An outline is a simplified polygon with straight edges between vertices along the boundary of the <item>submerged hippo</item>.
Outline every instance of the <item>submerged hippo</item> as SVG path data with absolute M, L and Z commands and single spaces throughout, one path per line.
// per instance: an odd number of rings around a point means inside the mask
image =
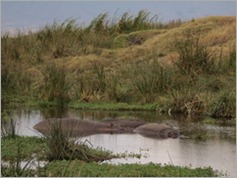
M 149 123 L 150 124 L 145 124 L 136 128 L 133 130 L 134 132 L 142 135 L 147 137 L 158 138 L 177 138 L 181 135 L 180 134 L 177 130 L 175 130 L 169 126 L 165 124 Z
M 133 132 L 133 129 L 137 128 L 139 126 L 146 124 L 146 122 L 144 121 L 139 120 L 135 119 L 128 119 L 130 120 L 126 119 L 107 119 L 109 120 L 105 120 L 101 122 L 109 123 L 114 126 L 121 127 L 119 128 L 124 128 L 126 133 L 126 131 L 130 132 Z
M 143 122 L 127 120 L 106 120 L 102 122 L 86 120 L 75 119 L 69 118 L 63 118 L 61 119 L 50 119 L 42 121 L 32 127 L 44 135 L 45 135 L 49 134 L 52 129 L 56 127 L 60 127 L 64 133 L 68 134 L 71 136 L 84 136 L 103 133 L 111 133 L 109 134 L 118 133 L 133 133 L 133 129 L 145 123 Z

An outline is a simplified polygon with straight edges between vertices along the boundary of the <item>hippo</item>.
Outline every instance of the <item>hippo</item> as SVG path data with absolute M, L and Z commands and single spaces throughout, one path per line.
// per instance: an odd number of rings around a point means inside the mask
M 60 126 L 60 127 L 64 133 L 68 134 L 73 137 L 82 136 L 86 136 L 95 134 L 106 133 L 114 134 L 115 133 L 133 133 L 133 129 L 145 123 L 143 122 L 128 120 L 107 120 L 100 122 L 96 121 L 84 120 L 69 118 L 63 118 L 59 119 L 49 119 L 42 121 L 32 127 L 44 135 L 50 134 L 51 128 L 53 128 L 56 126 Z
M 165 124 L 151 123 L 147 123 L 149 124 L 145 124 L 138 127 L 133 130 L 134 132 L 142 135 L 146 137 L 159 138 L 178 138 L 180 135 L 180 133 L 176 130 Z
M 121 127 L 119 128 L 124 128 L 124 130 L 126 133 L 130 132 L 128 133 L 132 133 L 134 129 L 138 127 L 139 126 L 146 124 L 147 122 L 141 120 L 133 119 L 106 119 L 108 120 L 104 120 L 101 122 L 109 123 L 114 126 Z

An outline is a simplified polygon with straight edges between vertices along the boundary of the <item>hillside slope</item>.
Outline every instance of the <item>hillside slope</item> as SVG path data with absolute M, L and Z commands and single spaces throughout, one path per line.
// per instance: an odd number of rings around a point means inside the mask
M 180 26 L 176 28 L 156 30 L 148 30 L 133 32 L 129 34 L 125 35 L 121 35 L 115 38 L 113 43 L 117 44 L 113 49 L 109 49 L 97 48 L 97 55 L 95 53 L 83 56 L 67 57 L 67 61 L 72 68 L 76 68 L 76 66 L 88 61 L 95 60 L 100 60 L 100 58 L 107 59 L 111 59 L 110 62 L 115 64 L 115 68 L 118 65 L 123 65 L 124 61 L 126 63 L 139 61 L 146 57 L 150 55 L 154 56 L 155 55 L 163 61 L 169 62 L 169 60 L 177 59 L 177 54 L 174 45 L 175 41 L 186 38 L 188 34 L 194 36 L 199 36 L 200 40 L 200 43 L 208 47 L 211 55 L 219 58 L 221 54 L 225 58 L 229 53 L 230 50 L 235 49 L 236 39 L 236 17 L 219 17 L 209 17 L 197 19 L 184 23 Z M 130 44 L 127 38 L 132 37 L 143 38 L 144 40 L 142 44 Z M 88 50 L 91 48 L 91 51 L 96 50 L 91 45 Z
M 158 28 L 136 31 L 128 33 L 112 33 L 102 28 L 102 32 L 94 31 L 89 32 L 76 27 L 70 22 L 66 25 L 47 27 L 38 32 L 27 35 L 19 35 L 13 38 L 6 35 L 2 37 L 2 101 L 7 101 L 11 98 L 30 98 L 35 100 L 50 101 L 101 102 L 150 103 L 156 103 L 162 108 L 167 109 L 171 108 L 175 112 L 190 114 L 190 106 L 193 113 L 208 113 L 222 117 L 235 117 L 235 81 L 236 31 L 236 17 L 218 17 L 208 17 L 196 19 L 165 28 Z M 227 102 L 224 107 L 220 104 L 223 99 Z

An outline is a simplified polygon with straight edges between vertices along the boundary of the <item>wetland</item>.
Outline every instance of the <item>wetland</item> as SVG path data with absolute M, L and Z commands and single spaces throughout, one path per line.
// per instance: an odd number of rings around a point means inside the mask
M 11 117 L 16 121 L 16 133 L 21 136 L 37 137 L 40 138 L 42 137 L 40 133 L 33 129 L 33 126 L 39 122 L 48 118 L 76 118 L 86 120 L 101 121 L 107 119 L 116 119 L 120 118 L 127 119 L 135 118 L 144 121 L 154 123 L 166 123 L 182 132 L 187 138 L 171 139 L 157 139 L 144 137 L 138 134 L 97 134 L 79 138 L 77 139 L 83 142 L 88 142 L 94 148 L 102 148 L 110 151 L 114 154 L 119 154 L 134 155 L 136 156 L 126 156 L 122 158 L 115 158 L 103 161 L 102 163 L 107 163 L 112 165 L 131 164 L 136 164 L 145 165 L 151 163 L 165 165 L 188 167 L 192 168 L 207 167 L 211 167 L 215 170 L 217 170 L 228 176 L 232 176 L 236 175 L 236 129 L 234 124 L 229 122 L 222 123 L 208 124 L 206 123 L 205 119 L 201 120 L 196 118 L 186 118 L 183 116 L 176 116 L 162 115 L 156 112 L 150 112 L 140 111 L 136 112 L 132 111 L 84 111 L 67 108 L 65 109 L 59 109 L 53 108 L 49 109 L 43 108 L 45 109 L 15 109 L 10 112 Z

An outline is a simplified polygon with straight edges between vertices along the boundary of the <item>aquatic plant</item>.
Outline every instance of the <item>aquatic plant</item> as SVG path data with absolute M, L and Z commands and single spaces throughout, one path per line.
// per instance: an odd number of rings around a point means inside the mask
M 16 122 L 10 115 L 6 110 L 3 110 L 1 113 L 1 134 L 2 138 L 7 137 L 15 138 L 14 137 L 16 136 Z
M 205 113 L 206 109 L 206 104 L 204 100 L 199 96 L 194 94 L 194 93 L 189 92 L 187 93 L 177 92 L 173 92 L 171 93 L 172 97 L 172 100 L 168 108 L 169 108 L 169 113 L 176 114 L 184 114 L 189 116 L 192 115 L 200 115 Z
M 96 177 L 137 177 L 167 177 L 197 177 L 201 176 L 204 177 L 209 176 L 214 177 L 219 176 L 219 173 L 214 171 L 211 167 L 195 168 L 186 167 L 182 167 L 170 165 L 164 165 L 151 163 L 147 164 L 124 164 L 114 165 L 103 163 L 104 164 L 92 163 L 84 163 L 77 160 L 73 160 L 69 165 L 65 176 L 69 176 Z M 56 176 L 61 175 L 65 169 L 65 166 L 68 165 L 68 161 L 56 161 L 52 162 L 47 166 L 46 175 Z
M 110 153 L 111 152 L 105 151 L 101 151 L 97 149 L 88 148 L 90 147 L 85 143 L 76 141 L 76 139 L 70 138 L 70 135 L 63 132 L 61 123 L 59 122 L 60 123 L 52 124 L 50 126 L 50 131 L 49 133 L 45 135 L 45 140 L 47 145 L 46 154 L 46 159 L 50 161 L 57 160 L 72 160 L 77 159 L 89 162 L 93 161 L 100 162 L 105 160 L 114 158 L 115 156 Z
M 30 163 L 31 163 L 33 159 L 32 157 L 28 158 L 24 166 L 22 164 L 24 159 L 25 159 L 22 153 L 23 148 L 19 140 L 14 140 L 17 142 L 16 145 L 16 154 L 14 158 L 8 163 L 9 162 L 2 162 L 1 165 L 1 176 L 8 177 L 24 177 L 33 176 L 34 174 L 34 170 L 30 169 Z M 11 149 L 13 149 L 12 147 Z
M 236 105 L 235 92 L 224 91 L 213 101 L 212 106 L 210 109 L 210 116 L 216 118 L 221 118 L 232 119 L 236 117 Z

